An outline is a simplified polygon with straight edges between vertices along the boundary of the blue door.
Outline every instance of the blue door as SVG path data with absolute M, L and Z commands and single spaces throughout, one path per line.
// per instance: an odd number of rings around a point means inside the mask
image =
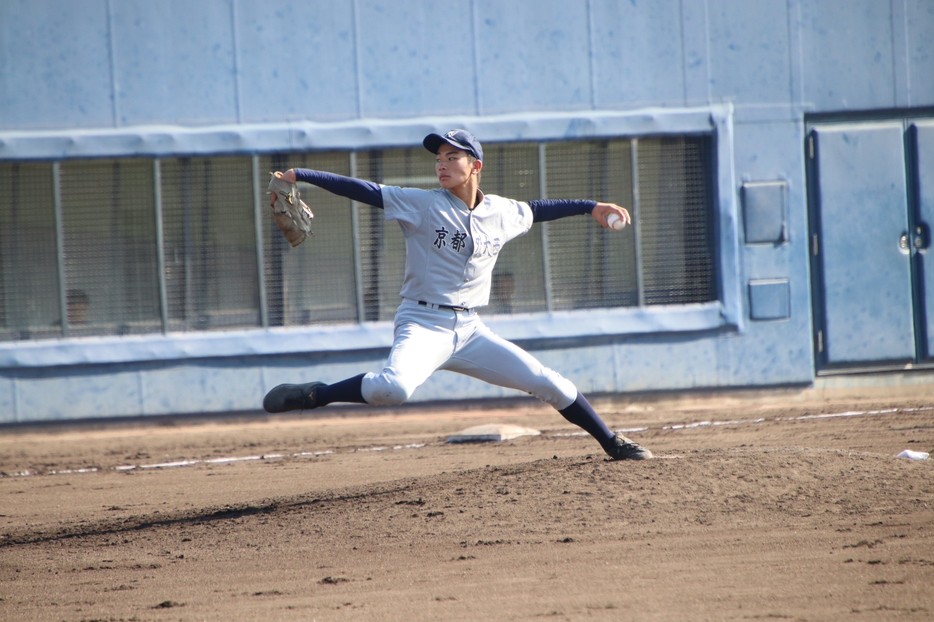
M 931 223 L 934 223 L 934 121 L 920 121 L 910 125 L 911 153 L 916 164 L 914 168 L 916 184 L 917 222 L 913 225 L 912 244 L 917 251 L 918 272 L 921 283 L 921 291 L 918 299 L 924 307 L 919 314 L 923 324 L 922 332 L 925 351 L 922 356 L 929 357 L 934 356 L 934 314 L 934 258 L 931 254 Z
M 900 367 L 918 360 L 913 257 L 917 254 L 912 237 L 905 149 L 905 125 L 900 122 L 814 126 L 809 136 L 809 160 L 811 176 L 812 220 L 811 248 L 815 294 L 815 318 L 817 359 L 822 369 L 862 367 L 872 365 Z

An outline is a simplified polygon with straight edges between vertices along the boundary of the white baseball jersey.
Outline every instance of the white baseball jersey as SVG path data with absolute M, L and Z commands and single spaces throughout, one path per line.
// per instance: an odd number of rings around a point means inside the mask
M 406 267 L 401 296 L 408 299 L 446 305 L 473 308 L 488 305 L 493 270 L 498 254 L 505 243 L 528 232 L 533 222 L 533 214 L 529 204 L 494 195 L 482 195 L 482 200 L 470 211 L 464 202 L 448 190 L 441 188 L 428 190 L 381 185 L 386 220 L 397 220 L 401 225 L 406 245 Z

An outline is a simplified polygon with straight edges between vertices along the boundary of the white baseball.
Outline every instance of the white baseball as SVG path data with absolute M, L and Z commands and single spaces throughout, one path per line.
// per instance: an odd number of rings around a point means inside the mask
M 607 222 L 610 227 L 615 230 L 622 230 L 625 226 L 626 223 L 622 219 L 617 213 L 613 212 L 607 218 Z

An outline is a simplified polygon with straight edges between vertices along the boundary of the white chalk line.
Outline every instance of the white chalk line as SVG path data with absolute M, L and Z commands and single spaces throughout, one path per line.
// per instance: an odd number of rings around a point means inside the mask
M 161 463 L 138 465 L 123 465 L 114 467 L 114 470 L 121 471 L 126 471 L 138 469 L 151 469 L 166 468 L 195 465 L 196 464 L 221 464 L 237 462 L 263 460 L 272 460 L 284 458 L 286 454 L 264 454 L 256 456 L 227 457 L 199 460 L 201 459 L 184 460 Z M 296 457 L 319 456 L 334 453 L 331 451 L 323 451 L 319 452 L 303 452 L 291 454 L 292 457 Z
M 883 415 L 934 410 L 934 406 L 929 407 L 900 408 L 807 415 L 792 417 L 785 417 L 726 420 L 721 421 L 715 420 L 664 425 L 657 428 L 661 430 L 679 431 L 711 426 L 732 426 L 758 424 L 766 422 L 793 421 Z M 140 469 L 162 469 L 189 466 L 200 464 L 220 464 L 253 461 L 281 459 L 287 457 L 317 457 L 334 454 L 333 450 L 313 452 L 301 452 L 290 454 L 269 454 L 208 459 L 196 459 L 147 464 L 114 466 L 111 470 L 120 471 L 130 471 Z M 96 467 L 69 469 L 40 472 L 27 470 L 10 473 L 0 473 L 0 478 L 89 473 L 101 471 Z M 426 443 L 416 443 L 403 445 L 366 447 L 350 449 L 347 453 L 394 451 L 406 449 L 419 449 L 430 445 Z M 577 437 L 590 436 L 587 432 L 555 432 L 552 437 Z M 634 433 L 647 431 L 654 428 L 644 427 L 617 429 L 621 433 Z

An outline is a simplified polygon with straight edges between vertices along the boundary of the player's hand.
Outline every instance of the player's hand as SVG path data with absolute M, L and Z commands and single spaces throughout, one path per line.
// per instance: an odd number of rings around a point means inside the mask
M 296 180 L 296 175 L 294 169 L 290 169 L 285 172 L 275 172 L 276 177 L 281 178 L 290 183 L 296 183 L 297 179 Z
M 294 169 L 290 169 L 285 172 L 281 172 L 277 171 L 273 174 L 278 178 L 281 178 L 291 183 L 296 183 L 296 177 Z M 270 205 L 275 205 L 276 199 L 276 195 L 271 195 L 271 200 Z
M 626 225 L 631 224 L 631 217 L 628 210 L 618 205 L 610 203 L 602 203 L 598 202 L 591 213 L 594 219 L 602 226 L 606 228 L 611 228 L 611 226 L 607 221 L 608 216 L 614 213 L 618 215 L 622 222 Z

